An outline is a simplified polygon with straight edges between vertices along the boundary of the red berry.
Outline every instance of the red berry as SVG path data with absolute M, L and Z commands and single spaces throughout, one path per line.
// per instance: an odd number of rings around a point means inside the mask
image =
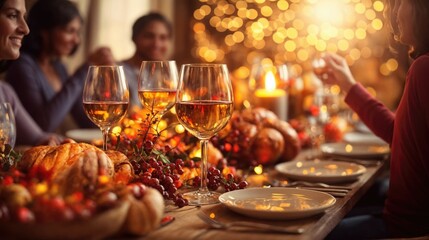
M 90 217 L 91 216 L 91 212 L 86 208 L 82 205 L 80 204 L 76 204 L 71 207 L 73 211 L 75 214 L 75 216 L 81 219 L 86 219 Z
M 176 174 L 174 174 L 171 176 L 174 181 L 178 181 L 180 178 L 180 176 Z
M 16 217 L 18 221 L 22 223 L 26 223 L 33 222 L 35 218 L 33 212 L 31 212 L 28 208 L 24 207 L 19 207 L 16 211 Z
M 67 207 L 63 210 L 62 219 L 60 220 L 70 221 L 74 220 L 75 216 L 75 214 L 71 208 Z
M 238 153 L 240 149 L 239 145 L 238 144 L 234 144 L 233 147 L 233 151 L 236 153 Z
M 91 200 L 92 199 L 87 199 L 86 201 L 85 199 L 84 206 L 87 209 L 92 213 L 94 213 L 96 209 L 97 205 L 96 205 L 95 201 Z M 67 210 L 67 207 L 66 208 Z
M 183 171 L 182 167 L 179 166 L 177 169 L 177 173 L 180 175 L 182 175 L 184 173 L 184 169 Z
M 182 159 L 178 159 L 175 161 L 176 165 L 183 167 L 184 165 L 184 163 Z
M 7 186 L 8 185 L 15 183 L 14 182 L 13 178 L 10 176 L 6 176 L 3 180 L 3 184 Z
M 178 206 L 180 208 L 184 207 L 185 205 L 186 207 L 186 201 L 182 198 L 178 198 L 175 202 L 176 206 Z
M 165 145 L 164 148 L 165 152 L 168 152 L 172 150 L 171 146 L 169 145 Z
M 213 175 L 214 176 L 220 176 L 221 174 L 220 170 L 219 169 L 215 169 L 215 171 L 214 169 L 212 173 Z
M 169 166 L 171 170 L 173 170 L 177 168 L 176 164 L 174 163 L 170 163 Z
M 154 145 L 152 141 L 148 140 L 146 140 L 145 145 L 144 144 L 145 149 L 150 150 L 152 149 Z
M 225 151 L 229 152 L 230 150 L 231 152 L 232 147 L 233 146 L 229 143 L 226 143 L 224 147 Z
M 246 188 L 248 185 L 249 184 L 245 181 L 243 181 L 239 183 L 239 188 L 242 189 Z
M 194 168 L 195 166 L 195 162 L 191 160 L 189 160 L 185 162 L 185 166 L 190 168 Z
M 55 197 L 50 200 L 50 205 L 52 208 L 61 210 L 64 209 L 65 205 L 64 199 L 60 197 Z

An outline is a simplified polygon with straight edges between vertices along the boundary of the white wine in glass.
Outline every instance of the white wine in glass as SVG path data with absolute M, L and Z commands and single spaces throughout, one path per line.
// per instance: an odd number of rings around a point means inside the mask
M 190 205 L 201 205 L 218 203 L 219 193 L 209 191 L 207 187 L 207 172 L 208 142 L 210 138 L 225 127 L 229 120 L 233 111 L 233 94 L 227 66 L 223 64 L 186 64 L 182 66 L 176 102 L 176 111 L 179 122 L 193 135 L 200 139 L 201 147 L 201 184 L 199 190 L 184 194 L 184 197 L 189 200 Z
M 138 94 L 140 102 L 142 103 L 143 107 L 151 111 L 152 115 L 158 115 L 161 117 L 174 106 L 176 98 L 176 94 L 178 82 L 178 75 L 175 61 L 142 61 L 139 76 L 139 90 Z
M 14 113 L 10 103 L 0 103 L 0 147 L 2 147 L 2 149 L 5 145 L 9 145 L 12 149 L 14 147 L 16 139 L 16 129 Z
M 103 134 L 103 150 L 107 150 L 107 140 L 109 131 L 111 127 L 121 121 L 126 114 L 129 102 L 129 92 L 127 83 L 122 66 L 90 66 L 85 83 L 83 94 L 83 105 L 86 113 L 89 119 L 100 128 Z

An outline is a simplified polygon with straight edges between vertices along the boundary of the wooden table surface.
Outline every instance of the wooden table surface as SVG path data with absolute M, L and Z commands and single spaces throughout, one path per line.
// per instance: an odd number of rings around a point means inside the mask
M 367 172 L 360 176 L 358 181 L 345 185 L 353 188 L 345 197 L 336 199 L 336 203 L 323 214 L 309 218 L 299 220 L 279 221 L 272 221 L 251 219 L 232 212 L 220 204 L 204 206 L 200 207 L 190 206 L 179 209 L 171 206 L 167 207 L 166 215 L 175 216 L 175 221 L 166 226 L 154 231 L 143 238 L 146 239 L 218 239 L 231 240 L 240 239 L 253 240 L 268 239 L 272 240 L 281 239 L 312 239 L 316 240 L 325 238 L 352 208 L 357 202 L 368 190 L 383 170 L 384 162 L 379 165 L 367 167 Z M 231 221 L 243 220 L 247 221 L 268 223 L 274 225 L 289 227 L 302 227 L 306 230 L 303 234 L 297 235 L 290 234 L 250 231 L 229 231 L 214 229 L 209 229 L 207 224 L 197 217 L 197 211 L 202 211 L 207 214 L 214 213 L 218 219 L 226 222 Z

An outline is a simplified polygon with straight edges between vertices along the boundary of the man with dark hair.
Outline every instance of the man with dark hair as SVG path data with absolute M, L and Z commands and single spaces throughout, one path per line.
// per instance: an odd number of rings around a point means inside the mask
M 136 48 L 134 55 L 130 58 L 124 61 L 123 64 L 125 72 L 129 84 L 131 99 L 131 105 L 136 105 L 141 106 L 137 95 L 138 89 L 138 78 L 140 67 L 142 61 L 150 61 L 167 60 L 170 48 L 171 48 L 172 36 L 173 32 L 171 23 L 162 15 L 158 13 L 150 13 L 137 19 L 133 25 L 132 30 L 132 39 Z

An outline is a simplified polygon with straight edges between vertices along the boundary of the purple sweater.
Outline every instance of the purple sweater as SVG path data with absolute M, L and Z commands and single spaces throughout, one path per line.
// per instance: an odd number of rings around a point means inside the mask
M 0 80 L 0 102 L 6 102 L 10 103 L 14 111 L 17 131 L 17 137 L 16 141 L 17 145 L 35 145 L 41 142 L 49 137 L 48 133 L 43 132 L 26 111 L 22 105 L 19 99 L 11 87 L 6 83 Z
M 58 60 L 52 63 L 63 84 L 62 89 L 56 93 L 49 83 L 41 68 L 34 58 L 22 52 L 20 58 L 12 63 L 7 72 L 6 79 L 15 90 L 25 108 L 35 121 L 44 131 L 51 132 L 56 130 L 64 120 L 67 114 L 71 113 L 74 119 L 79 126 L 85 128 L 95 127 L 95 125 L 88 119 L 83 110 L 82 97 L 82 93 L 88 67 L 88 65 L 84 65 L 71 76 L 69 76 L 64 65 Z

